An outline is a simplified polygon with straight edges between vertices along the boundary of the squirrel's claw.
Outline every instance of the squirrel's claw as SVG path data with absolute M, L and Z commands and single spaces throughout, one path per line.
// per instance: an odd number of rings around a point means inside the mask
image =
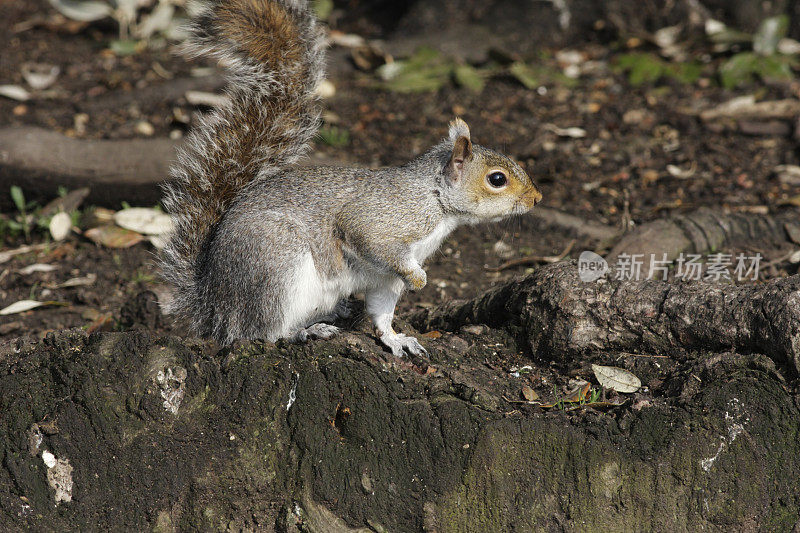
M 428 352 L 419 342 L 416 338 L 402 334 L 394 333 L 389 334 L 380 335 L 380 341 L 388 348 L 389 348 L 394 356 L 400 358 L 404 357 L 406 352 L 415 356 L 428 357 Z

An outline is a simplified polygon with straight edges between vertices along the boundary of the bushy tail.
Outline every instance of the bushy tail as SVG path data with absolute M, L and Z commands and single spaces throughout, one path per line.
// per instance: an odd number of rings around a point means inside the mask
M 171 180 L 164 185 L 164 205 L 173 216 L 175 230 L 162 255 L 160 265 L 164 279 L 174 287 L 174 300 L 166 306 L 166 311 L 192 319 L 201 304 L 195 284 L 196 259 L 210 232 L 241 189 L 253 180 L 268 176 L 284 166 L 294 163 L 307 151 L 309 142 L 318 129 L 319 119 L 315 91 L 324 73 L 323 41 L 320 30 L 306 0 L 214 0 L 205 2 L 201 12 L 192 22 L 186 49 L 188 55 L 213 57 L 223 61 L 229 71 L 229 103 L 206 116 L 188 137 L 171 172 Z

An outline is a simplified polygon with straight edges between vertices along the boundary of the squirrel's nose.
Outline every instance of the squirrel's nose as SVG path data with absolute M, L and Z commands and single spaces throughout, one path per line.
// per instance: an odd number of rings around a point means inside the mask
M 527 204 L 530 209 L 541 201 L 543 197 L 540 191 L 534 186 L 529 191 L 526 195 Z

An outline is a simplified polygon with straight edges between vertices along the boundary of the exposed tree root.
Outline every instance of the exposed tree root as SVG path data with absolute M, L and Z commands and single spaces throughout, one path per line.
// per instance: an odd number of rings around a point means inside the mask
M 663 253 L 667 253 L 667 260 L 673 261 L 682 253 L 704 253 L 736 246 L 755 247 L 760 249 L 785 245 L 790 242 L 800 244 L 800 217 L 796 211 L 790 210 L 774 215 L 739 214 L 733 213 L 727 214 L 705 208 L 693 212 L 666 219 L 656 220 L 645 224 L 624 236 L 619 240 L 606 257 L 610 263 L 616 261 L 620 254 L 641 254 L 644 262 L 642 271 L 647 271 L 651 254 L 655 254 L 657 259 L 661 259 Z
M 411 320 L 418 328 L 453 330 L 465 324 L 481 324 L 509 328 L 521 338 L 536 358 L 565 362 L 590 352 L 606 350 L 673 354 L 677 355 L 693 350 L 735 350 L 767 354 L 781 364 L 787 364 L 800 371 L 800 275 L 760 285 L 734 285 L 704 282 L 688 283 L 671 283 L 660 281 L 620 281 L 603 279 L 590 283 L 581 282 L 575 262 L 563 262 L 544 267 L 523 279 L 515 281 L 472 300 L 451 302 L 416 314 Z
M 118 205 L 120 200 L 135 201 L 141 204 L 156 204 L 161 196 L 158 184 L 167 177 L 169 165 L 174 156 L 177 142 L 167 139 L 92 140 L 73 139 L 46 129 L 31 127 L 8 127 L 0 130 L 0 183 L 20 185 L 31 199 L 49 200 L 56 196 L 60 185 L 74 190 L 85 186 L 90 188 L 89 202 L 104 205 Z M 8 197 L 2 196 L 0 200 L 0 209 L 12 208 Z
M 47 202 L 57 196 L 59 187 L 74 189 L 88 187 L 90 191 L 87 201 L 93 204 L 117 207 L 122 200 L 143 205 L 157 204 L 161 199 L 160 183 L 167 178 L 170 165 L 174 159 L 178 142 L 170 139 L 78 140 L 47 129 L 32 127 L 8 127 L 0 129 L 0 185 L 18 185 L 25 190 L 27 198 Z M 15 209 L 11 199 L 6 195 L 0 195 L 0 209 Z M 337 162 L 315 157 L 313 165 L 337 164 Z
M 557 209 L 542 207 L 538 207 L 525 216 L 540 224 L 558 229 L 572 235 L 605 244 L 617 238 L 620 234 L 620 230 L 610 226 L 598 223 L 588 221 L 584 218 L 573 215 Z

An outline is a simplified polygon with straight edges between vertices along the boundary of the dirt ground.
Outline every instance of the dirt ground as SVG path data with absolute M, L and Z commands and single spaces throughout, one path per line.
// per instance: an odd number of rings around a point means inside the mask
M 357 71 L 341 52 L 334 50 L 330 68 L 337 95 L 324 101 L 327 123 L 349 132 L 350 141 L 340 148 L 318 141 L 314 150 L 328 159 L 370 165 L 395 165 L 407 161 L 444 136 L 447 122 L 458 114 L 470 124 L 474 141 L 509 153 L 529 171 L 544 193 L 543 205 L 619 229 L 630 220 L 636 224 L 705 206 L 739 212 L 773 213 L 800 191 L 798 184 L 779 179 L 774 170 L 779 165 L 800 163 L 797 139 L 784 133 L 756 135 L 709 130 L 695 113 L 740 95 L 756 93 L 763 99 L 798 98 L 800 83 L 754 84 L 733 91 L 722 89 L 708 75 L 689 85 L 671 81 L 634 88 L 624 74 L 609 68 L 618 52 L 611 46 L 577 43 L 573 49 L 607 67 L 582 75 L 572 87 L 558 82 L 530 91 L 511 78 L 495 77 L 478 93 L 450 85 L 432 93 L 404 94 L 376 89 L 373 76 Z M 137 125 L 144 121 L 152 125 L 152 136 L 181 135 L 191 126 L 191 117 L 204 109 L 190 106 L 184 98 L 158 98 L 158 88 L 173 78 L 186 77 L 210 65 L 178 58 L 172 45 L 119 58 L 105 47 L 116 31 L 110 23 L 97 23 L 76 31 L 68 25 L 19 25 L 53 13 L 44 0 L 4 3 L 4 16 L 0 22 L 0 84 L 24 84 L 20 71 L 24 63 L 51 63 L 62 68 L 56 84 L 42 97 L 23 103 L 0 97 L 0 125 L 39 125 L 79 138 L 129 138 L 143 135 Z M 144 291 L 163 292 L 153 267 L 154 248 L 145 242 L 126 249 L 106 249 L 74 234 L 65 241 L 0 264 L 0 308 L 22 299 L 54 301 L 59 304 L 0 318 L 0 343 L 22 336 L 42 337 L 51 331 L 68 328 L 117 329 L 135 324 L 136 296 Z M 422 291 L 402 298 L 399 315 L 449 299 L 473 296 L 536 266 L 522 266 L 495 273 L 488 270 L 510 258 L 528 255 L 558 255 L 574 237 L 568 233 L 541 227 L 530 218 L 458 230 L 427 264 L 429 285 Z M 781 259 L 785 250 L 751 249 L 774 263 L 764 271 L 765 278 L 797 273 L 797 265 Z M 168 320 L 141 319 L 161 333 L 186 333 Z M 50 272 L 20 273 L 25 266 L 43 262 L 58 267 Z M 26 244 L 23 237 L 4 235 L 2 245 L 8 250 Z M 96 279 L 85 286 L 60 287 L 66 280 L 94 275 Z M 587 134 L 579 139 L 557 134 L 557 128 L 582 128 Z M 578 238 L 569 258 L 597 244 Z M 539 61 L 558 69 L 552 49 Z M 667 170 L 670 164 L 687 172 L 676 177 Z M 33 235 L 32 242 L 45 242 L 45 233 Z

